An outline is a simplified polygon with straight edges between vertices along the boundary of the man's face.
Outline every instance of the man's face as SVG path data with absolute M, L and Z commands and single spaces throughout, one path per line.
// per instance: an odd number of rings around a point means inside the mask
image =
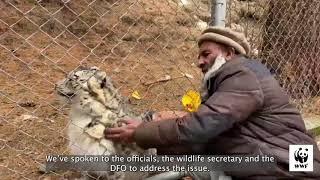
M 212 42 L 208 41 L 204 41 L 200 46 L 199 49 L 198 62 L 198 66 L 202 71 L 205 74 L 210 68 L 214 63 L 216 58 L 220 55 L 224 56 L 225 58 L 225 51 L 223 51 L 223 46 L 219 44 Z

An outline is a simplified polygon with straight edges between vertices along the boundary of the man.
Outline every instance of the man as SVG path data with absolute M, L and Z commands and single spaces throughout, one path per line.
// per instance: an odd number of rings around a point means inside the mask
M 167 120 L 141 123 L 131 120 L 126 120 L 127 126 L 105 130 L 106 138 L 130 142 L 135 142 L 143 148 L 157 148 L 162 154 L 185 154 L 189 153 L 198 154 L 227 155 L 260 155 L 264 154 L 275 156 L 277 163 L 276 170 L 272 172 L 265 170 L 243 172 L 245 171 L 225 172 L 229 176 L 235 179 L 296 178 L 309 178 L 320 179 L 320 154 L 314 139 L 307 134 L 303 121 L 299 112 L 289 101 L 288 97 L 267 69 L 261 63 L 247 58 L 250 48 L 246 38 L 241 34 L 226 28 L 216 27 L 210 27 L 203 32 L 198 41 L 199 49 L 199 54 L 198 58 L 199 66 L 204 74 L 202 102 L 197 112 L 188 114 L 184 116 Z M 289 144 L 311 144 L 314 148 L 314 172 L 289 172 Z

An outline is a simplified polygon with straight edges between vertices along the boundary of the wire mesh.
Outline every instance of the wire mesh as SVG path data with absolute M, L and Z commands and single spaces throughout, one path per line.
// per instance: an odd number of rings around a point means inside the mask
M 320 8 L 320 4 L 317 0 L 306 1 L 302 0 L 292 1 L 261 0 L 253 1 L 242 1 L 230 0 L 228 4 L 228 20 L 227 25 L 232 28 L 236 29 L 245 33 L 251 43 L 252 47 L 251 55 L 261 60 L 275 75 L 279 82 L 300 110 L 306 113 L 311 113 L 320 114 L 319 104 L 320 88 L 319 84 L 320 62 L 317 57 L 320 52 L 318 47 L 320 40 L 319 28 L 320 14 L 318 13 Z
M 208 5 L 201 2 L 162 0 L 158 1 L 140 0 L 8 0 L 0 2 L 0 96 L 1 100 L 0 135 L 0 179 L 27 179 L 64 178 L 65 172 L 46 174 L 38 173 L 39 167 L 45 160 L 45 156 L 49 154 L 68 154 L 66 130 L 68 123 L 68 105 L 59 103 L 55 90 L 55 83 L 71 71 L 81 66 L 89 67 L 94 66 L 106 71 L 120 91 L 123 96 L 129 98 L 132 108 L 139 113 L 150 109 L 155 110 L 182 110 L 180 98 L 188 89 L 197 89 L 199 85 L 198 81 L 201 75 L 195 65 L 196 50 L 194 41 L 202 29 L 199 23 L 205 24 L 200 19 L 207 16 L 203 11 Z M 141 96 L 140 100 L 135 99 L 130 96 L 133 91 L 138 91 Z M 160 82 L 156 80 L 169 76 L 171 80 Z M 187 73 L 188 77 L 182 76 Z

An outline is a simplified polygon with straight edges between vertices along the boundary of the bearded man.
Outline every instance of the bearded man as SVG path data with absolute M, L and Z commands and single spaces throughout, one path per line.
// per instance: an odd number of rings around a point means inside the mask
M 135 142 L 143 148 L 156 148 L 160 154 L 195 154 L 218 155 L 265 155 L 274 156 L 277 163 L 273 172 L 266 169 L 241 171 L 197 173 L 189 173 L 196 179 L 219 179 L 229 177 L 233 179 L 276 179 L 280 178 L 297 179 L 320 179 L 320 153 L 314 140 L 307 132 L 300 113 L 292 103 L 277 81 L 263 64 L 248 57 L 250 47 L 244 35 L 227 28 L 217 27 L 210 27 L 201 34 L 198 40 L 199 51 L 198 60 L 198 65 L 204 74 L 202 86 L 202 103 L 197 112 L 189 113 L 173 118 L 168 111 L 157 113 L 170 118 L 141 123 L 133 120 L 125 120 L 126 126 L 118 128 L 110 128 L 105 131 L 106 138 L 120 141 Z M 289 172 L 289 145 L 301 145 L 299 144 L 313 145 L 314 163 L 314 170 L 310 172 Z

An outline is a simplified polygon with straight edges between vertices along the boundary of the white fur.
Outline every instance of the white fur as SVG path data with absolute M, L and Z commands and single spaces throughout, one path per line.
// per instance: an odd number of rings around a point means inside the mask
M 72 107 L 70 115 L 71 122 L 68 125 L 67 132 L 69 139 L 69 148 L 72 154 L 81 155 L 100 155 L 104 154 L 107 155 L 116 154 L 116 150 L 113 142 L 105 139 L 97 140 L 103 137 L 103 132 L 105 128 L 102 124 L 97 125 L 92 128 L 85 130 L 87 125 L 92 121 L 91 119 L 92 117 L 82 112 L 76 107 Z M 89 134 L 88 132 L 89 129 Z
M 69 148 L 72 155 L 112 155 L 116 154 L 120 155 L 145 154 L 149 154 L 153 150 L 144 150 L 133 144 L 129 146 L 113 142 L 104 138 L 104 131 L 106 127 L 117 126 L 117 121 L 126 117 L 133 117 L 133 115 L 126 111 L 125 105 L 122 101 L 121 97 L 104 72 L 100 71 L 96 68 L 88 70 L 81 70 L 70 73 L 68 78 L 63 81 L 60 81 L 57 86 L 57 91 L 64 97 L 69 94 L 75 94 L 69 98 L 71 103 L 70 119 L 67 128 L 67 132 L 69 140 Z M 115 174 L 111 175 L 106 171 L 101 172 L 96 172 L 97 175 L 113 179 L 116 178 L 120 180 L 125 178 L 125 172 L 115 172 Z

